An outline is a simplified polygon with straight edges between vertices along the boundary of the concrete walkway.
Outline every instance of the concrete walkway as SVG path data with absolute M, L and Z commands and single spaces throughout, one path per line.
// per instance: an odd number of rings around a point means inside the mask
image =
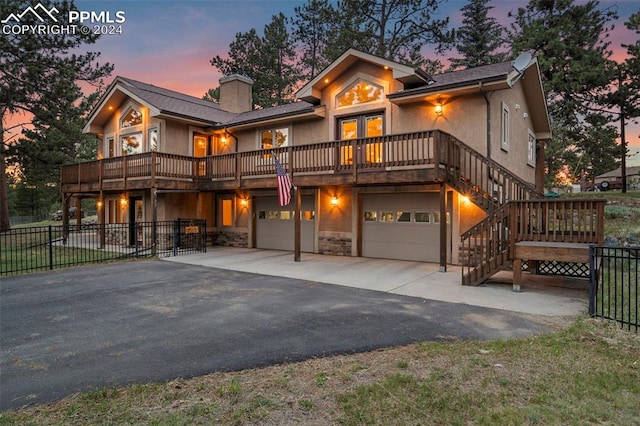
M 210 247 L 206 253 L 163 258 L 167 261 L 274 276 L 278 276 L 372 290 L 426 299 L 471 305 L 537 315 L 558 316 L 576 315 L 586 312 L 588 308 L 588 294 L 584 280 L 577 282 L 564 278 L 523 274 L 523 292 L 517 293 L 512 291 L 512 273 L 502 272 L 493 277 L 491 282 L 477 287 L 461 286 L 461 267 L 449 266 L 447 272 L 439 272 L 439 264 L 394 260 L 321 255 L 308 253 L 302 253 L 300 262 L 295 262 L 293 252 L 225 247 Z

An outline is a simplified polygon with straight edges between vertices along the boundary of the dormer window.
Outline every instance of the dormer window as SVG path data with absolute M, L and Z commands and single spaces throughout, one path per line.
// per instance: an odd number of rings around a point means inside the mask
M 346 107 L 375 102 L 383 101 L 384 90 L 381 86 L 362 80 L 358 80 L 352 85 L 337 96 L 337 108 Z
M 133 108 L 129 108 L 123 116 L 121 120 L 121 128 L 126 128 L 142 124 L 142 113 L 137 110 Z

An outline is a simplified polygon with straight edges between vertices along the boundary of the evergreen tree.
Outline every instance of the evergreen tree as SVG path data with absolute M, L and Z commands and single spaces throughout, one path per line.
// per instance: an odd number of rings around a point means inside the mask
M 626 159 L 627 151 L 626 128 L 628 121 L 640 116 L 640 38 L 633 44 L 621 46 L 627 49 L 627 58 L 621 63 L 610 61 L 612 72 L 615 76 L 610 89 L 599 98 L 599 103 L 604 104 L 612 108 L 610 112 L 616 121 L 620 121 L 620 144 L 619 155 L 622 172 L 622 192 L 626 192 Z M 640 36 L 640 11 L 632 15 L 625 25 Z
M 32 33 L 25 31 L 19 34 L 10 34 L 0 33 L 0 111 L 2 115 L 0 127 L 3 143 L 0 147 L 0 229 L 9 227 L 8 198 L 6 169 L 6 150 L 10 144 L 4 143 L 13 137 L 4 133 L 10 131 L 4 126 L 17 114 L 27 114 L 41 128 L 57 129 L 63 138 L 74 140 L 78 137 L 77 128 L 71 133 L 72 128 L 66 125 L 69 117 L 64 115 L 69 106 L 83 96 L 77 82 L 83 82 L 100 87 L 102 79 L 110 74 L 112 66 L 108 64 L 100 65 L 97 61 L 99 54 L 94 52 L 78 53 L 85 44 L 93 44 L 100 37 L 91 33 L 85 34 L 81 31 L 52 34 Z M 58 25 L 69 25 L 68 18 L 70 10 L 76 10 L 73 1 L 42 0 L 38 3 L 48 10 L 57 9 Z M 0 5 L 0 16 L 4 17 L 20 13 L 30 6 L 31 2 L 12 0 L 5 0 Z M 49 133 L 41 133 L 42 139 L 31 140 L 39 147 L 52 146 L 51 152 L 56 150 L 55 145 L 60 142 L 60 138 L 49 138 Z M 21 24 L 37 25 L 42 23 L 32 14 L 24 14 L 21 19 Z
M 438 11 L 439 0 L 344 0 L 338 3 L 338 10 L 341 15 L 340 25 L 335 32 L 335 41 L 340 48 L 353 47 L 386 59 L 422 68 L 429 72 L 434 72 L 442 68 L 442 63 L 436 59 L 425 58 L 421 51 L 427 45 L 435 46 L 437 52 L 442 52 L 446 45 L 453 40 L 453 33 L 447 30 L 449 19 L 435 19 L 434 16 Z
M 260 105 L 267 106 L 274 106 L 292 102 L 294 98 L 294 91 L 300 79 L 300 76 L 296 62 L 296 53 L 293 42 L 286 25 L 286 16 L 281 13 L 272 17 L 272 21 L 265 27 L 263 41 L 264 51 L 261 65 L 263 82 L 263 90 L 266 97 Z
M 569 165 L 569 170 L 575 170 L 577 156 L 571 154 L 574 150 L 584 145 L 584 133 L 576 130 L 601 121 L 595 116 L 602 113 L 593 109 L 593 98 L 611 83 L 613 77 L 607 65 L 611 53 L 606 35 L 612 28 L 611 23 L 617 16 L 611 9 L 600 10 L 598 1 L 592 0 L 582 4 L 574 4 L 574 0 L 533 0 L 524 8 L 519 8 L 514 16 L 511 34 L 513 53 L 529 51 L 536 55 L 542 75 L 554 132 L 553 140 L 545 146 L 545 153 L 552 152 L 564 153 L 563 162 Z M 557 162 L 553 162 L 553 156 L 547 155 L 547 175 L 546 185 L 551 185 L 559 170 Z M 606 146 L 615 145 L 615 138 L 597 142 Z M 603 148 L 602 153 L 611 151 Z
M 292 28 L 292 36 L 293 40 L 297 45 L 300 51 L 300 74 L 310 80 L 332 62 L 336 57 L 327 57 L 327 44 L 328 36 L 337 25 L 336 17 L 339 17 L 332 4 L 327 0 L 308 0 L 303 6 L 298 6 L 294 8 L 295 16 L 290 20 Z
M 493 17 L 488 15 L 493 6 L 488 6 L 489 0 L 468 0 L 461 10 L 463 14 L 462 26 L 455 33 L 455 48 L 462 58 L 450 58 L 450 68 L 453 70 L 461 68 L 469 68 L 501 62 L 506 60 L 507 52 L 502 51 L 505 46 L 505 28 Z
M 297 69 L 295 65 L 295 49 L 287 28 L 285 15 L 281 13 L 272 17 L 272 21 L 264 27 L 264 36 L 260 37 L 254 28 L 245 33 L 237 33 L 236 38 L 230 45 L 228 58 L 224 58 L 218 55 L 211 60 L 212 65 L 225 75 L 237 73 L 251 78 L 254 82 L 252 93 L 254 103 L 257 108 L 263 108 L 282 104 L 291 101 L 293 97 L 293 92 L 299 80 Z M 215 89 L 211 89 L 208 93 L 215 94 Z

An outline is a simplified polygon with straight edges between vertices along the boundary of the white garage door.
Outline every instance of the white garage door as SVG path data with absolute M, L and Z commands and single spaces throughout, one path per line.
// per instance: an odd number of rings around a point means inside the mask
M 439 193 L 408 193 L 404 194 L 367 194 L 363 196 L 362 239 L 362 256 L 369 257 L 434 262 L 440 262 L 440 216 Z M 448 225 L 447 235 L 450 236 L 450 225 Z
M 256 197 L 256 244 L 257 248 L 294 251 L 295 224 L 294 219 L 295 209 L 294 200 L 288 206 L 280 206 L 277 197 Z M 314 196 L 302 196 L 301 248 L 302 252 L 313 252 L 314 247 L 315 215 Z

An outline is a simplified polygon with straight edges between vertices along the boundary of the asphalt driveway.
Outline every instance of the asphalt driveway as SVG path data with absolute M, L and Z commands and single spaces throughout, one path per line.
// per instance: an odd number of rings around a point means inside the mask
M 79 268 L 0 279 L 0 410 L 59 399 L 75 392 L 137 382 L 161 381 L 196 376 L 219 371 L 236 370 L 329 355 L 363 351 L 430 340 L 506 338 L 548 331 L 548 318 L 474 306 L 450 303 L 289 278 L 285 278 L 151 260 Z

